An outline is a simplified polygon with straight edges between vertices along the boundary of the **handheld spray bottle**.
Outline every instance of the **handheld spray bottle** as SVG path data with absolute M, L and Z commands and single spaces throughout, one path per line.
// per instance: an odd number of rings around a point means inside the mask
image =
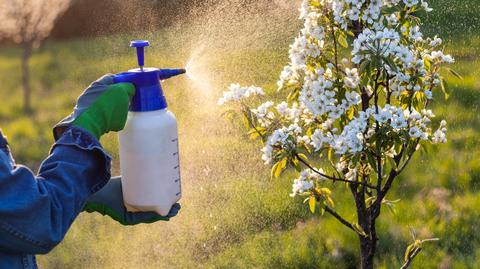
M 120 153 L 120 161 L 124 202 L 127 210 L 131 212 L 146 211 L 153 211 L 163 216 L 167 216 L 171 208 L 181 197 L 181 183 L 179 161 L 178 134 L 176 117 L 167 108 L 167 103 L 160 82 L 169 78 L 185 73 L 185 69 L 170 69 L 144 68 L 144 47 L 149 46 L 149 41 L 132 41 L 130 46 L 136 48 L 139 68 L 115 75 L 114 82 L 119 83 L 126 82 L 134 84 L 136 91 L 131 103 L 125 129 L 119 133 Z

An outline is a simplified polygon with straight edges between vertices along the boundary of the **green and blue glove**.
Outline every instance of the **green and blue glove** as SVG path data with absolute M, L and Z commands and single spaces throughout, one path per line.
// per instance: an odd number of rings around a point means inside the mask
M 72 114 L 63 120 L 54 127 L 54 133 L 55 139 L 58 139 L 65 130 L 70 126 L 75 126 L 80 127 L 86 130 L 98 139 L 103 135 L 111 131 L 121 131 L 124 127 L 126 122 L 130 100 L 135 93 L 135 87 L 129 83 L 122 83 L 114 84 L 113 75 L 106 75 L 101 78 L 90 85 L 82 94 L 79 98 Z
M 168 221 L 173 217 L 177 215 L 181 207 L 178 203 L 174 205 L 167 216 L 161 216 L 153 212 L 128 212 L 124 205 L 122 190 L 121 179 L 119 176 L 111 179 L 104 188 L 90 197 L 87 202 L 83 210 L 89 213 L 92 213 L 96 212 L 108 216 L 123 225 L 132 225 L 153 223 L 159 221 Z

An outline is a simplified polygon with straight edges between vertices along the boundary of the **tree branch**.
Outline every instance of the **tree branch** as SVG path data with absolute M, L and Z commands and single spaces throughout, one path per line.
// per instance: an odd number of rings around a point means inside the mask
M 418 145 L 421 139 L 417 139 L 414 145 L 413 149 L 408 155 L 407 159 L 400 169 L 397 170 L 393 169 L 390 173 L 388 178 L 379 196 L 383 201 L 383 197 L 384 198 L 391 187 L 395 178 L 403 172 L 403 171 L 409 163 L 413 156 L 416 151 L 417 150 L 415 150 Z M 405 149 L 404 147 L 401 152 L 398 156 L 399 157 L 396 161 L 397 165 L 400 164 L 400 163 L 402 156 L 405 152 L 404 153 Z
M 376 189 L 376 187 L 372 185 L 365 182 L 354 181 L 340 178 L 333 177 L 320 172 L 312 166 L 306 161 L 304 160 L 296 153 L 295 155 L 299 161 L 305 165 L 317 174 L 325 178 L 334 181 L 332 182 L 338 181 L 352 184 L 365 186 L 365 187 L 373 189 Z
M 341 216 L 334 210 L 331 208 L 327 206 L 324 207 L 324 208 L 326 212 L 327 212 L 334 217 L 340 222 L 344 225 L 349 228 L 355 232 L 358 232 L 354 229 L 353 224 L 352 224 L 346 220 Z

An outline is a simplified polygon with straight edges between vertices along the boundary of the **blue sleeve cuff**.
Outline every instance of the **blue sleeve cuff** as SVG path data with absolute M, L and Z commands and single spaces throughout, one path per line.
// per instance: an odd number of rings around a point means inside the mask
M 2 131 L 0 129 L 0 150 L 1 150 L 7 154 L 7 155 L 9 154 L 8 143 L 6 139 L 3 135 Z
M 73 146 L 83 150 L 96 152 L 102 156 L 100 158 L 104 163 L 103 167 L 105 167 L 103 171 L 99 171 L 102 176 L 98 179 L 87 179 L 96 181 L 92 183 L 91 195 L 96 192 L 103 188 L 110 178 L 111 176 L 111 162 L 112 158 L 103 148 L 97 138 L 92 135 L 87 131 L 82 128 L 74 126 L 69 126 L 65 131 L 59 138 L 53 146 L 51 152 L 57 147 L 64 146 Z

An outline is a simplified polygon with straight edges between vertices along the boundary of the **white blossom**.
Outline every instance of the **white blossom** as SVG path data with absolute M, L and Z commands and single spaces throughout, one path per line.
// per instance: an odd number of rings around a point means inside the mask
M 256 116 L 262 127 L 268 127 L 271 123 L 275 116 L 273 112 L 268 110 L 275 104 L 273 102 L 269 101 L 267 101 L 259 106 L 259 107 L 250 111 Z
M 432 100 L 433 99 L 433 95 L 431 91 L 430 90 L 426 90 L 424 93 L 426 97 L 428 100 Z
M 360 78 L 358 72 L 359 71 L 355 68 L 351 69 L 347 68 L 345 70 L 346 76 L 344 79 L 345 86 L 349 88 L 353 89 L 357 88 L 360 82 Z
M 320 168 L 320 169 L 315 168 L 315 172 L 311 169 L 303 170 L 300 174 L 299 178 L 295 179 L 293 184 L 292 187 L 292 192 L 290 195 L 291 197 L 295 197 L 296 195 L 305 193 L 306 192 L 311 191 L 314 187 L 315 186 L 314 182 L 317 182 L 324 179 L 326 179 L 319 174 L 325 174 L 324 170 Z
M 253 95 L 263 95 L 265 94 L 263 90 L 261 88 L 253 86 L 247 87 L 242 87 L 238 84 L 230 84 L 228 91 L 223 92 L 223 97 L 219 99 L 218 104 L 219 105 L 223 105 L 228 102 L 233 101 L 238 101 L 241 99 L 249 97 Z
M 432 139 L 432 143 L 436 144 L 441 143 L 446 143 L 447 141 L 446 134 L 447 130 L 446 126 L 447 124 L 445 120 L 442 120 L 439 128 L 433 135 Z

